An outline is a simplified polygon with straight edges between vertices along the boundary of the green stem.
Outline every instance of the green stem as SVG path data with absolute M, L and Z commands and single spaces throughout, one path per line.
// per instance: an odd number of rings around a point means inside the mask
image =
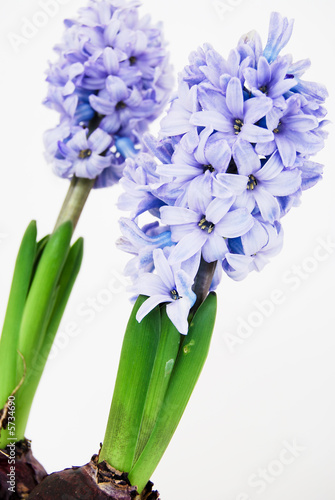
M 96 179 L 92 179 L 80 178 L 73 176 L 70 185 L 69 189 L 60 212 L 55 226 L 54 231 L 56 231 L 64 222 L 71 221 L 74 231 L 90 192 L 94 185 Z
M 213 278 L 216 269 L 217 261 L 209 263 L 207 262 L 201 257 L 199 269 L 195 278 L 193 287 L 192 288 L 197 297 L 196 301 L 192 308 L 191 313 L 191 318 L 197 310 L 207 297 Z
M 141 425 L 143 412 L 160 335 L 160 314 L 158 306 L 153 310 L 138 324 L 135 313 L 147 298 L 140 296 L 136 302 L 129 320 L 123 342 L 119 365 L 109 417 L 103 445 L 99 457 L 100 462 L 104 460 L 118 470 L 128 472 L 132 466 Z
M 197 311 L 191 323 L 188 334 L 185 338 L 181 347 L 160 412 L 157 418 L 156 424 L 144 449 L 128 476 L 131 484 L 136 485 L 140 493 L 142 491 L 156 468 L 168 445 L 177 427 L 192 393 L 207 357 L 215 321 L 216 309 L 216 295 L 211 293 Z

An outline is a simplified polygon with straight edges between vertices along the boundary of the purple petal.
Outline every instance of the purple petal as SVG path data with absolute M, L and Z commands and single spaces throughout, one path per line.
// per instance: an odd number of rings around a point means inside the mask
M 110 47 L 106 47 L 104 50 L 103 55 L 103 59 L 104 65 L 109 75 L 115 74 L 118 72 L 119 68 L 119 63 L 118 58 L 115 51 Z
M 107 90 L 111 96 L 112 100 L 116 103 L 127 99 L 129 95 L 129 90 L 121 78 L 114 76 L 108 76 L 106 80 L 106 88 Z
M 159 165 L 156 171 L 159 175 L 171 177 L 179 177 L 181 176 L 186 177 L 193 178 L 199 175 L 203 174 L 203 169 L 201 168 L 184 164 L 171 164 L 167 165 Z
M 253 226 L 246 234 L 241 237 L 242 241 L 243 247 L 245 254 L 251 256 L 255 254 L 263 248 L 267 244 L 269 240 L 269 236 L 266 230 L 262 224 L 261 225 L 256 219 Z
M 189 300 L 190 304 L 193 305 L 196 299 L 196 295 L 192 290 L 192 286 L 194 282 L 194 277 L 189 275 L 185 270 L 185 268 L 179 269 L 175 272 L 175 280 L 178 292 L 180 296 Z M 195 259 L 193 257 L 188 261 L 193 260 L 199 262 L 197 255 Z
M 223 198 L 215 198 L 208 206 L 205 213 L 207 221 L 209 221 L 215 224 L 221 220 L 225 216 L 235 200 L 235 196 L 230 194 Z
M 164 206 L 160 208 L 161 219 L 162 223 L 167 225 L 182 224 L 199 223 L 199 214 L 189 209 L 181 207 Z
M 257 71 L 253 68 L 252 68 L 249 67 L 244 70 L 243 74 L 248 85 L 250 89 L 259 87 L 258 86 Z
M 118 131 L 121 125 L 119 114 L 115 112 L 115 109 L 114 112 L 111 114 L 103 118 L 100 124 L 100 128 L 101 128 L 108 133 L 114 133 Z
M 267 60 L 264 56 L 261 56 L 258 61 L 257 68 L 258 83 L 258 87 L 261 87 L 269 83 L 271 76 L 271 69 L 269 64 Z
M 195 155 L 191 154 L 187 151 L 184 148 L 181 143 L 179 143 L 172 157 L 172 162 L 176 164 L 177 165 L 179 164 L 183 164 L 195 166 L 199 166 L 199 163 L 203 164 L 204 163 L 200 162 L 196 159 L 195 160 Z
M 293 141 L 289 140 L 284 134 L 275 134 L 275 141 L 280 155 L 283 163 L 285 167 L 291 167 L 294 165 L 296 158 L 296 147 Z
M 120 29 L 121 25 L 121 21 L 117 19 L 116 20 L 114 15 L 113 18 L 108 24 L 104 31 L 104 36 L 106 41 L 108 45 L 112 46 L 114 42 L 116 36 Z
M 88 144 L 92 150 L 93 150 L 98 154 L 100 154 L 106 150 L 110 145 L 112 141 L 112 140 L 111 136 L 101 129 L 97 128 L 89 137 L 88 140 Z
M 168 316 L 171 321 L 175 326 L 180 333 L 187 336 L 188 330 L 188 322 L 187 320 L 191 306 L 188 300 L 180 299 L 174 302 L 167 305 L 166 310 Z
M 262 156 L 269 156 L 275 152 L 277 148 L 276 149 L 276 144 L 274 140 L 271 141 L 266 143 L 260 143 L 256 144 L 255 149 L 256 153 Z
M 184 261 L 188 259 L 197 253 L 202 247 L 209 236 L 206 232 L 201 230 L 200 228 L 196 228 L 191 234 L 187 235 L 179 241 L 170 254 L 169 261 L 171 265 Z
M 236 119 L 243 119 L 243 105 L 244 101 L 243 96 L 243 92 L 241 82 L 237 77 L 233 77 L 228 84 L 227 88 L 226 101 L 227 106 L 232 115 Z
M 266 97 L 255 97 L 247 100 L 244 104 L 244 124 L 253 124 L 257 122 L 262 118 L 266 116 L 269 111 L 271 110 L 273 105 L 272 100 Z
M 92 108 L 99 113 L 103 115 L 109 115 L 113 113 L 115 113 L 115 103 L 113 103 L 105 99 L 99 97 L 95 95 L 91 94 L 89 97 L 89 101 Z
M 136 321 L 141 322 L 144 317 L 158 305 L 162 303 L 166 302 L 170 299 L 168 295 L 152 295 L 154 296 L 148 298 L 141 306 L 138 311 L 136 315 Z
M 202 248 L 202 256 L 206 262 L 214 262 L 218 260 L 222 260 L 228 251 L 228 249 L 224 238 L 217 234 L 213 233 L 207 240 Z
M 252 143 L 259 143 L 272 141 L 274 138 L 274 134 L 270 130 L 248 123 L 243 125 L 240 135 L 241 139 L 243 139 Z
M 293 116 L 288 116 L 283 120 L 288 127 L 292 130 L 301 132 L 305 132 L 314 129 L 318 126 L 318 121 L 315 117 L 311 116 L 303 115 L 291 115 Z
M 78 156 L 78 152 L 77 152 L 72 149 L 65 143 L 61 141 L 58 141 L 58 148 L 63 157 L 66 158 L 73 160 L 71 161 L 75 161 L 76 160 Z
M 273 223 L 275 220 L 279 220 L 280 216 L 280 208 L 276 198 L 265 189 L 260 186 L 257 186 L 257 189 L 254 190 L 254 196 L 261 214 L 264 220 Z
M 94 171 L 98 172 L 97 174 L 92 176 L 92 178 L 97 176 L 104 169 L 110 166 L 111 166 L 111 156 L 102 156 L 98 155 L 94 152 L 89 159 L 90 166 L 92 166 L 94 170 L 92 171 L 92 175 Z
M 163 281 L 161 277 L 155 274 L 149 273 L 144 273 L 140 278 L 136 284 L 136 289 L 138 294 L 150 296 L 157 295 L 168 295 L 170 289 Z
M 213 129 L 208 127 L 203 130 L 200 134 L 200 140 L 197 148 L 194 154 L 196 161 L 202 165 L 206 165 L 208 160 L 207 159 L 205 154 L 205 150 L 207 153 L 208 141 L 208 140 L 213 131 Z M 193 160 L 194 162 L 194 159 L 192 155 Z
M 261 165 L 260 160 L 252 145 L 248 142 L 241 139 L 234 144 L 233 151 L 233 155 L 239 174 L 247 176 L 259 170 Z
M 275 99 L 283 95 L 287 92 L 297 84 L 297 80 L 290 78 L 279 82 L 273 86 L 270 90 L 268 94 L 272 99 Z
M 234 195 L 240 195 L 246 188 L 248 181 L 248 176 L 232 174 L 223 173 L 217 175 L 216 179 L 213 179 L 213 195 L 220 198 L 226 196 L 228 190 L 228 193 L 232 193 Z
M 215 110 L 221 114 L 229 115 L 229 112 L 226 101 L 223 95 L 216 91 L 205 88 L 205 89 L 199 86 L 198 89 L 198 98 L 202 109 L 206 111 L 210 111 Z
M 225 172 L 228 166 L 231 159 L 231 150 L 226 140 L 221 139 L 215 140 L 210 140 L 210 138 L 207 143 L 205 149 L 205 155 L 209 164 L 213 166 L 217 172 Z
M 254 221 L 253 217 L 250 214 L 247 209 L 243 208 L 239 208 L 227 213 L 224 217 L 219 223 L 215 225 L 215 230 L 222 236 L 228 238 L 233 238 L 238 237 L 244 234 L 252 228 Z
M 265 181 L 262 185 L 274 196 L 287 196 L 296 192 L 300 188 L 301 184 L 301 173 L 298 169 L 294 169 L 281 172 L 278 176 L 270 180 Z
M 201 111 L 199 112 L 193 113 L 190 119 L 190 123 L 197 126 L 210 127 L 221 132 L 225 132 L 225 133 L 233 131 L 233 126 L 231 120 L 228 120 L 225 116 L 221 114 L 216 111 Z
M 170 266 L 162 250 L 163 249 L 155 249 L 153 252 L 153 258 L 155 267 L 158 275 L 161 279 L 162 283 L 171 291 L 175 286 L 175 280 Z
M 276 177 L 283 170 L 284 166 L 280 156 L 278 152 L 275 152 L 271 157 L 263 166 L 257 173 L 257 180 L 263 181 L 268 180 L 269 180 Z

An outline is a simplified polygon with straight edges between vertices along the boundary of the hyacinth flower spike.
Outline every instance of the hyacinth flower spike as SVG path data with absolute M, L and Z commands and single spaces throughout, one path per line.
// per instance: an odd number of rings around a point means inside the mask
M 36 473 L 29 466 L 31 452 L 24 436 L 32 402 L 67 302 L 79 271 L 83 254 L 83 238 L 71 246 L 72 235 L 91 189 L 111 186 L 121 178 L 126 158 L 135 156 L 141 148 L 141 135 L 161 112 L 168 98 L 172 83 L 171 71 L 160 25 L 153 26 L 149 17 L 141 18 L 138 13 L 139 3 L 116 0 L 90 0 L 87 6 L 80 9 L 75 20 L 65 20 L 65 30 L 62 42 L 55 47 L 59 60 L 50 64 L 47 74 L 48 94 L 44 104 L 60 113 L 59 124 L 45 134 L 46 159 L 51 163 L 55 174 L 70 181 L 70 186 L 52 234 L 37 241 L 36 222 L 32 222 L 25 233 L 17 259 L 0 345 L 0 449 L 4 449 L 0 463 L 0 472 L 4 466 L 4 476 L 0 475 L 1 483 L 6 479 L 7 455 L 6 446 L 11 438 L 22 444 L 15 448 L 22 453 L 23 475 L 22 489 L 27 493 L 46 474 L 43 468 Z M 15 436 L 11 424 L 10 404 L 15 397 Z
M 178 94 L 162 122 L 159 141 L 147 135 L 144 139 L 152 157 L 147 153 L 127 162 L 126 178 L 122 182 L 126 192 L 120 200 L 129 200 L 130 219 L 122 218 L 120 247 L 132 254 L 131 275 L 138 298 L 125 336 L 109 419 L 99 459 L 100 467 L 105 462 L 128 473 L 129 486 L 135 485 L 139 492 L 147 492 L 147 483 L 170 441 L 188 402 L 207 356 L 215 320 L 216 305 L 215 290 L 225 275 L 235 280 L 241 280 L 254 270 L 260 271 L 283 246 L 282 218 L 293 207 L 298 205 L 303 191 L 321 179 L 322 167 L 309 158 L 324 146 L 325 89 L 322 85 L 305 83 L 299 70 L 309 65 L 291 63 L 291 57 L 278 55 L 291 37 L 293 22 L 275 13 L 271 15 L 268 41 L 264 50 L 259 36 L 254 32 L 242 37 L 227 61 L 208 44 L 191 55 L 189 64 L 181 74 Z M 143 322 L 153 320 L 152 314 L 161 316 L 151 334 L 151 356 L 145 360 L 142 354 L 148 334 L 140 340 L 139 329 Z M 178 352 L 166 344 L 166 320 L 172 332 L 176 330 L 181 334 Z M 143 213 L 152 216 L 152 224 L 141 227 L 140 220 Z M 159 234 L 171 233 L 166 243 L 157 246 Z M 181 271 L 186 288 L 182 290 L 175 274 Z M 131 391 L 141 378 L 142 396 Z M 168 382 L 163 383 L 160 375 L 168 366 Z M 142 362 L 151 376 L 150 381 L 142 375 Z M 135 404 L 142 416 L 136 419 L 131 411 Z M 134 356 L 139 377 L 135 376 L 133 364 Z M 132 370 L 131 380 L 125 376 L 126 370 Z M 140 241 L 146 256 L 142 260 Z M 128 421 L 125 428 L 121 416 Z M 178 317 L 170 313 L 178 310 Z M 168 355 L 161 355 L 165 348 Z

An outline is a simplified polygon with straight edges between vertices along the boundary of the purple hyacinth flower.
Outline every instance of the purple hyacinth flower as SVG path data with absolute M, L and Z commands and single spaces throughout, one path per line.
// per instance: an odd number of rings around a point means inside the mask
M 299 169 L 285 170 L 282 161 L 278 152 L 275 152 L 264 164 L 259 158 L 252 145 L 244 141 L 240 141 L 234 145 L 233 153 L 239 176 L 246 176 L 246 190 L 236 198 L 235 207 L 246 207 L 251 213 L 257 205 L 264 220 L 272 223 L 280 218 L 280 207 L 276 197 L 279 196 L 286 196 L 294 194 L 301 187 L 301 174 Z M 220 175 L 218 175 L 214 190 L 214 194 L 220 194 Z
M 274 132 L 274 140 L 265 144 L 257 144 L 256 150 L 259 154 L 267 156 L 272 154 L 277 148 L 285 167 L 292 167 L 296 160 L 297 152 L 305 155 L 314 154 L 320 150 L 324 144 L 323 138 L 313 132 L 319 125 L 317 117 L 301 112 L 302 97 L 296 94 L 287 99 L 284 109 L 274 107 L 267 115 L 266 119 L 267 127 Z
M 177 145 L 170 163 L 163 165 L 157 166 L 157 173 L 162 176 L 173 177 L 175 181 L 183 184 L 185 189 L 187 188 L 186 183 L 191 181 L 199 176 L 204 177 L 207 171 L 211 177 L 215 177 L 219 173 L 225 173 L 228 167 L 231 159 L 231 149 L 222 134 L 218 133 L 212 133 L 213 129 L 207 128 L 199 134 L 199 144 L 193 154 L 189 153 L 184 147 L 182 141 Z
M 161 207 L 164 203 L 152 193 L 152 185 L 159 185 L 160 180 L 156 173 L 157 164 L 154 158 L 147 153 L 140 153 L 136 158 L 132 159 L 128 158 L 123 173 L 123 177 L 120 181 L 125 191 L 119 198 L 118 203 L 118 207 L 122 210 L 130 211 L 133 218 L 137 217 L 142 213 L 148 210 Z
M 287 77 L 290 62 L 284 58 L 279 59 L 270 64 L 265 57 L 261 56 L 257 64 L 257 69 L 253 68 L 248 68 L 244 70 L 245 82 L 247 88 L 256 96 L 261 96 L 265 94 L 268 97 L 275 100 L 281 97 L 283 100 L 283 95 L 297 85 L 297 80 L 291 75 Z
M 189 198 L 189 208 L 173 206 L 163 206 L 160 210 L 162 223 L 170 225 L 171 231 L 171 239 L 178 244 L 173 249 L 169 258 L 171 264 L 184 261 L 201 251 L 204 260 L 211 262 L 223 259 L 228 250 L 225 238 L 240 236 L 248 231 L 254 223 L 253 218 L 246 208 L 241 208 L 230 210 L 235 200 L 235 196 L 227 194 L 226 198 L 212 200 L 202 192 L 193 183 L 192 192 Z
M 195 302 L 196 296 L 192 289 L 193 281 L 184 270 L 180 269 L 179 266 L 170 266 L 166 257 L 161 249 L 155 249 L 153 253 L 153 257 L 156 274 L 147 273 L 141 276 L 136 287 L 137 293 L 150 297 L 142 304 L 137 313 L 136 318 L 139 322 L 153 309 L 158 305 L 163 303 L 167 303 L 166 310 L 168 316 L 181 334 L 186 335 L 188 331 L 188 323 L 187 319 L 191 308 Z
M 260 218 L 255 218 L 253 227 L 243 236 L 234 240 L 229 240 L 228 244 L 231 252 L 226 254 L 225 258 L 222 264 L 223 269 L 229 277 L 237 281 L 245 278 L 252 270 L 261 271 L 265 265 L 269 262 L 269 258 L 279 253 L 282 248 L 283 242 L 283 232 L 280 223 L 276 222 L 272 224 L 265 222 Z
M 190 119 L 193 113 L 197 112 L 200 108 L 197 96 L 197 87 L 195 86 L 189 88 L 188 84 L 181 80 L 178 89 L 178 94 L 172 102 L 169 112 L 161 121 L 160 125 L 161 129 L 161 134 L 164 136 L 176 136 L 181 134 L 196 133 L 195 127 L 190 123 Z
M 101 128 L 110 134 L 118 132 L 120 128 L 129 129 L 129 123 L 131 119 L 134 123 L 142 119 L 150 114 L 150 110 L 153 104 L 152 99 L 145 99 L 136 87 L 129 89 L 121 78 L 114 76 L 109 76 L 106 80 L 106 89 L 101 91 L 98 95 L 91 95 L 89 100 L 92 107 L 96 112 L 105 116 L 100 123 Z
M 228 276 L 236 281 L 240 281 L 246 278 L 250 271 L 251 266 L 253 261 L 253 257 L 245 255 L 231 253 L 227 253 L 224 260 L 222 262 L 222 268 Z
M 134 282 L 140 275 L 146 272 L 150 272 L 154 270 L 153 251 L 157 248 L 166 248 L 173 245 L 169 228 L 165 227 L 159 225 L 158 221 L 147 225 L 140 229 L 134 221 L 122 217 L 119 221 L 122 235 L 117 242 L 118 248 L 135 256 L 128 263 L 125 268 L 124 272 L 126 276 L 130 276 Z
M 201 103 L 203 110 L 193 114 L 190 121 L 193 125 L 206 127 L 210 127 L 217 131 L 224 133 L 227 141 L 231 146 L 239 139 L 243 139 L 252 143 L 266 143 L 273 140 L 273 132 L 267 129 L 256 125 L 272 108 L 272 100 L 266 97 L 255 97 L 244 101 L 244 96 L 241 82 L 238 78 L 234 77 L 228 82 L 226 97 L 215 91 L 200 89 L 198 91 L 199 102 Z
M 110 155 L 103 155 L 112 143 L 112 138 L 104 131 L 98 128 L 87 138 L 88 131 L 83 129 L 78 132 L 67 142 L 58 141 L 58 147 L 59 151 L 64 158 L 55 161 L 55 165 L 58 175 L 65 177 L 72 175 L 94 179 L 105 169 L 110 166 L 111 160 Z

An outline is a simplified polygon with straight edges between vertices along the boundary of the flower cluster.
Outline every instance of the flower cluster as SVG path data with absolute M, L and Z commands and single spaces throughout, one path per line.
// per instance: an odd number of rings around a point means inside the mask
M 62 43 L 54 48 L 58 55 L 58 61 L 50 65 L 47 73 L 48 93 L 45 104 L 60 113 L 59 125 L 45 134 L 45 143 L 48 161 L 52 162 L 55 173 L 62 177 L 68 178 L 74 175 L 92 179 L 97 178 L 95 188 L 111 185 L 121 177 L 124 164 L 124 153 L 125 137 L 129 140 L 125 153 L 135 153 L 132 144 L 137 144 L 142 133 L 147 129 L 148 123 L 160 114 L 167 102 L 173 81 L 160 25 L 152 26 L 149 15 L 139 19 L 138 10 L 139 2 L 122 0 L 90 0 L 87 7 L 80 9 L 76 20 L 65 20 L 66 27 Z
M 310 64 L 308 60 L 293 63 L 290 55 L 279 56 L 280 51 L 288 43 L 294 23 L 274 12 L 271 17 L 268 41 L 264 49 L 258 34 L 253 32 L 243 37 L 226 60 L 208 44 L 191 55 L 190 62 L 181 75 L 178 92 L 161 124 L 161 141 L 146 136 L 147 148 L 156 158 L 147 153 L 127 163 L 122 182 L 125 192 L 120 199 L 119 206 L 132 211 L 131 220 L 122 219 L 123 248 L 136 256 L 126 271 L 136 281 L 137 292 L 150 296 L 143 312 L 166 300 L 159 292 L 162 281 L 170 287 L 170 301 L 181 302 L 180 298 L 185 297 L 190 308 L 180 305 L 180 313 L 185 319 L 194 301 L 192 287 L 201 262 L 217 263 L 211 289 L 219 283 L 223 271 L 234 280 L 244 279 L 251 270 L 261 270 L 271 256 L 279 252 L 282 246 L 283 236 L 280 220 L 293 206 L 298 206 L 302 191 L 312 186 L 321 179 L 322 166 L 309 158 L 322 149 L 326 134 L 324 130 L 326 112 L 323 106 L 327 93 L 324 86 L 300 79 Z M 164 226 L 158 224 L 139 228 L 138 217 L 147 211 L 157 217 Z M 158 257 L 172 267 L 168 281 L 157 262 Z M 187 274 L 182 290 L 175 273 L 177 269 Z M 181 334 L 186 330 L 174 321 Z M 153 270 L 157 273 L 150 276 L 144 273 Z M 137 318 L 144 316 L 141 310 Z M 186 294 L 185 283 L 189 288 Z

